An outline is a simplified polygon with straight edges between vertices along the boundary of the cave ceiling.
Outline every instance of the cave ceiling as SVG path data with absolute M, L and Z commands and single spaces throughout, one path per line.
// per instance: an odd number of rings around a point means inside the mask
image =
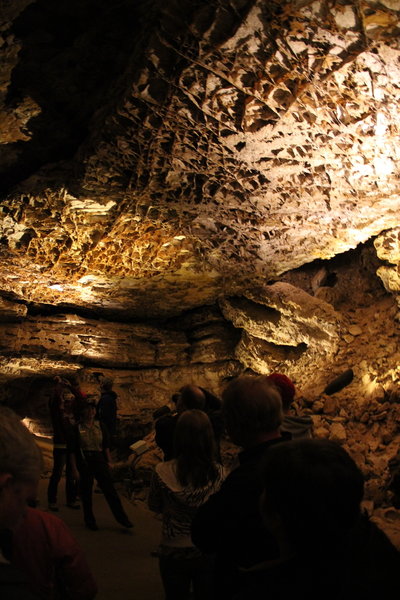
M 400 1 L 212 0 L 121 0 L 115 3 L 104 0 L 2 0 L 0 31 L 0 164 L 2 188 L 0 215 L 0 291 L 3 299 L 38 306 L 69 307 L 69 311 L 89 309 L 129 318 L 172 315 L 271 280 L 318 259 L 328 259 L 375 238 L 383 259 L 381 276 L 387 288 L 399 289 L 398 253 L 400 189 L 399 101 L 400 95 Z

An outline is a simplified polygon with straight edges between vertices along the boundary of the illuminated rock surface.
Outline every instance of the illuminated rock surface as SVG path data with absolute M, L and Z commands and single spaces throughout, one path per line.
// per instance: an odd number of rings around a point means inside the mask
M 0 209 L 0 378 L 4 385 L 1 395 L 32 419 L 33 427 L 46 429 L 46 403 L 53 375 L 79 373 L 88 392 L 97 392 L 99 373 L 113 376 L 120 401 L 120 416 L 132 416 L 145 428 L 151 421 L 151 413 L 185 382 L 194 381 L 219 393 L 229 377 L 248 369 L 264 374 L 277 369 L 292 377 L 298 388 L 301 408 L 314 414 L 316 434 L 331 436 L 348 446 L 368 475 L 368 490 L 378 503 L 386 497 L 387 460 L 399 446 L 399 348 L 398 307 L 400 294 L 399 191 L 400 6 L 397 1 L 323 2 L 240 0 L 209 3 L 192 0 L 124 0 L 116 5 L 105 0 L 6 0 L 0 16 L 0 177 L 3 186 Z M 354 369 L 354 382 L 332 397 L 322 396 L 326 384 L 348 368 Z

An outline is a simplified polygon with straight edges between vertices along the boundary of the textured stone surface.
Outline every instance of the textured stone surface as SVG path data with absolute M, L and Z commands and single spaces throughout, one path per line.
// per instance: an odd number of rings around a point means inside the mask
M 25 317 L 27 313 L 27 307 L 23 304 L 19 304 L 12 302 L 0 297 L 0 321 L 11 322 L 15 321 L 17 322 L 21 320 Z
M 2 252 L 1 289 L 35 302 L 96 307 L 138 315 L 170 314 L 214 300 L 224 290 L 231 293 L 256 279 L 273 277 L 317 258 L 329 258 L 399 224 L 398 177 L 399 11 L 396 5 L 346 2 L 338 4 L 248 0 L 208 4 L 175 0 L 162 3 L 124 1 L 113 11 L 106 2 L 29 2 L 6 2 L 3 14 L 2 78 L 4 136 L 0 164 L 10 194 L 2 201 Z M 101 52 L 95 40 L 103 38 Z
M 318 343 L 322 351 L 324 344 L 331 350 L 338 336 L 340 328 L 341 315 L 335 312 L 332 306 L 287 283 L 275 283 L 275 284 L 246 292 L 246 300 L 225 300 L 220 303 L 224 313 L 236 326 L 240 326 L 252 335 L 279 345 L 297 346 L 302 343 Z
M 123 0 L 117 4 L 104 0 L 3 0 L 0 17 L 0 353 L 1 400 L 7 401 L 31 419 L 32 426 L 44 431 L 52 376 L 78 374 L 88 392 L 97 394 L 99 373 L 113 376 L 120 400 L 120 418 L 135 421 L 136 431 L 150 427 L 152 410 L 164 404 L 178 387 L 192 381 L 220 394 L 228 378 L 247 369 L 262 373 L 278 370 L 289 374 L 299 390 L 298 409 L 312 413 L 316 434 L 337 439 L 350 450 L 367 475 L 369 496 L 376 502 L 387 501 L 387 462 L 400 444 L 399 417 L 399 182 L 400 9 L 396 1 L 299 2 L 295 0 L 219 0 L 210 4 L 200 0 Z M 329 382 L 349 367 L 355 371 L 352 383 L 330 400 L 321 393 Z
M 0 326 L 0 339 L 4 342 L 0 347 L 1 354 L 13 353 L 34 356 L 46 355 L 55 359 L 69 356 L 72 362 L 79 362 L 86 365 L 95 364 L 107 365 L 118 368 L 174 365 L 175 364 L 185 364 L 188 360 L 189 345 L 183 332 L 166 331 L 146 325 L 133 325 L 110 323 L 85 319 L 72 315 L 59 315 L 53 318 L 31 317 L 22 323 Z

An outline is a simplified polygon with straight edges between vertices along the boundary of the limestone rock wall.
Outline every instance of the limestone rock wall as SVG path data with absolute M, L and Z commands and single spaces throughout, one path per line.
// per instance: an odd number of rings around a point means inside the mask
M 386 291 L 375 271 L 383 263 L 374 256 L 374 246 L 370 245 L 334 261 L 287 273 L 285 280 L 246 290 L 242 295 L 221 297 L 219 303 L 183 313 L 178 317 L 150 323 L 113 322 L 69 314 L 32 315 L 32 308 L 9 300 L 3 301 L 0 322 L 0 371 L 2 382 L 1 401 L 9 403 L 28 419 L 32 430 L 50 435 L 47 403 L 52 390 L 53 375 L 78 375 L 83 390 L 90 395 L 98 396 L 100 377 L 112 377 L 117 392 L 121 435 L 131 441 L 147 435 L 153 428 L 152 412 L 170 401 L 171 395 L 186 383 L 199 384 L 219 395 L 230 378 L 244 372 L 260 373 L 283 372 L 293 380 L 297 389 L 296 411 L 312 415 L 315 436 L 335 439 L 345 446 L 357 461 L 367 478 L 367 497 L 378 505 L 388 500 L 388 460 L 397 453 L 400 442 L 400 362 L 398 308 L 395 296 Z M 342 390 L 330 396 L 324 393 L 327 384 L 350 367 L 354 374 L 353 380 Z
M 225 299 L 220 303 L 225 316 L 244 332 L 236 349 L 236 355 L 242 364 L 259 372 L 268 374 L 273 371 L 290 371 L 297 381 L 302 380 L 301 373 L 312 371 L 317 363 L 320 369 L 326 367 L 338 349 L 341 332 L 341 315 L 335 311 L 331 305 L 312 296 L 302 290 L 287 283 L 277 283 L 247 292 L 245 297 Z
M 395 296 L 399 305 L 400 305 L 400 228 L 398 227 L 382 233 L 382 234 L 377 237 L 374 243 L 378 256 L 381 260 L 387 263 L 378 269 L 378 275 L 382 280 L 386 290 Z
M 193 382 L 220 393 L 228 377 L 247 370 L 263 374 L 277 369 L 292 377 L 299 391 L 299 409 L 312 413 L 317 434 L 332 437 L 347 445 L 367 473 L 371 494 L 382 495 L 386 473 L 385 463 L 398 444 L 399 327 L 399 177 L 400 11 L 397 1 L 218 0 L 209 4 L 195 0 L 123 0 L 116 4 L 105 0 L 18 0 L 3 2 L 0 17 L 0 323 L 0 399 L 15 406 L 39 429 L 44 430 L 52 376 L 78 374 L 88 393 L 97 393 L 100 375 L 112 375 L 120 400 L 120 418 L 135 420 L 136 433 L 151 426 L 151 413 L 184 383 Z M 322 394 L 329 381 L 350 367 L 355 380 L 334 398 Z
M 179 318 L 156 324 L 112 322 L 85 318 L 70 314 L 59 314 L 52 316 L 32 316 L 23 312 L 20 305 L 9 301 L 4 303 L 4 318 L 0 318 L 0 379 L 2 383 L 0 401 L 8 403 L 31 421 L 31 428 L 47 435 L 49 431 L 48 399 L 53 387 L 52 380 L 56 374 L 65 377 L 77 375 L 84 392 L 99 397 L 99 377 L 112 377 L 119 399 L 119 414 L 137 422 L 140 431 L 151 424 L 153 411 L 169 402 L 171 395 L 186 383 L 196 383 L 220 394 L 225 379 L 238 374 L 243 369 L 233 354 L 239 335 L 231 324 L 225 320 L 217 306 L 206 307 L 184 314 Z M 9 314 L 13 315 L 13 322 L 6 319 Z
M 92 308 L 135 317 L 168 316 L 235 293 L 319 258 L 330 258 L 398 225 L 399 202 L 398 187 L 399 6 L 394 2 L 301 2 L 286 0 L 219 0 L 210 4 L 189 0 L 144 1 L 122 0 L 115 9 L 105 0 L 16 1 L 5 3 L 0 24 L 4 42 L 0 49 L 2 55 L 0 169 L 9 193 L 3 195 L 0 214 L 0 288 L 18 299 L 59 306 Z M 96 39 L 103 39 L 100 53 Z

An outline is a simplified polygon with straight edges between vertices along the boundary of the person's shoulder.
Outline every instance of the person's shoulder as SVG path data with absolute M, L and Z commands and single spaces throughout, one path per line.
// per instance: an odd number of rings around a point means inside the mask
M 163 416 L 156 420 L 155 424 L 155 428 L 158 429 L 166 428 L 175 425 L 175 424 L 177 420 L 177 415 L 172 414 L 168 414 Z
M 61 518 L 53 514 L 37 508 L 28 507 L 25 512 L 23 518 L 15 530 L 15 536 L 22 541 L 26 541 L 27 534 L 30 540 L 41 540 L 45 538 L 49 540 L 53 540 L 61 535 L 65 536 L 65 532 L 69 532 L 68 527 Z
M 59 517 L 53 514 L 38 508 L 27 507 L 24 517 L 24 521 L 25 525 L 29 526 L 38 525 L 40 524 L 46 527 L 48 526 L 57 527 L 64 527 L 64 521 Z
M 113 390 L 105 390 L 107 391 L 103 391 L 100 396 L 100 400 L 107 402 L 116 400 L 117 396 L 117 393 Z
M 220 398 L 219 398 L 214 394 L 210 392 L 204 388 L 200 387 L 205 397 L 206 403 L 205 408 L 206 412 L 211 411 L 217 411 L 221 409 L 222 407 L 222 402 Z
M 36 538 L 39 539 L 45 537 L 52 551 L 62 552 L 66 548 L 70 548 L 75 549 L 78 545 L 75 537 L 67 524 L 59 517 L 53 514 L 43 510 L 35 508 L 29 508 L 26 514 L 27 518 L 24 529 L 30 533 L 31 537 L 36 533 Z

